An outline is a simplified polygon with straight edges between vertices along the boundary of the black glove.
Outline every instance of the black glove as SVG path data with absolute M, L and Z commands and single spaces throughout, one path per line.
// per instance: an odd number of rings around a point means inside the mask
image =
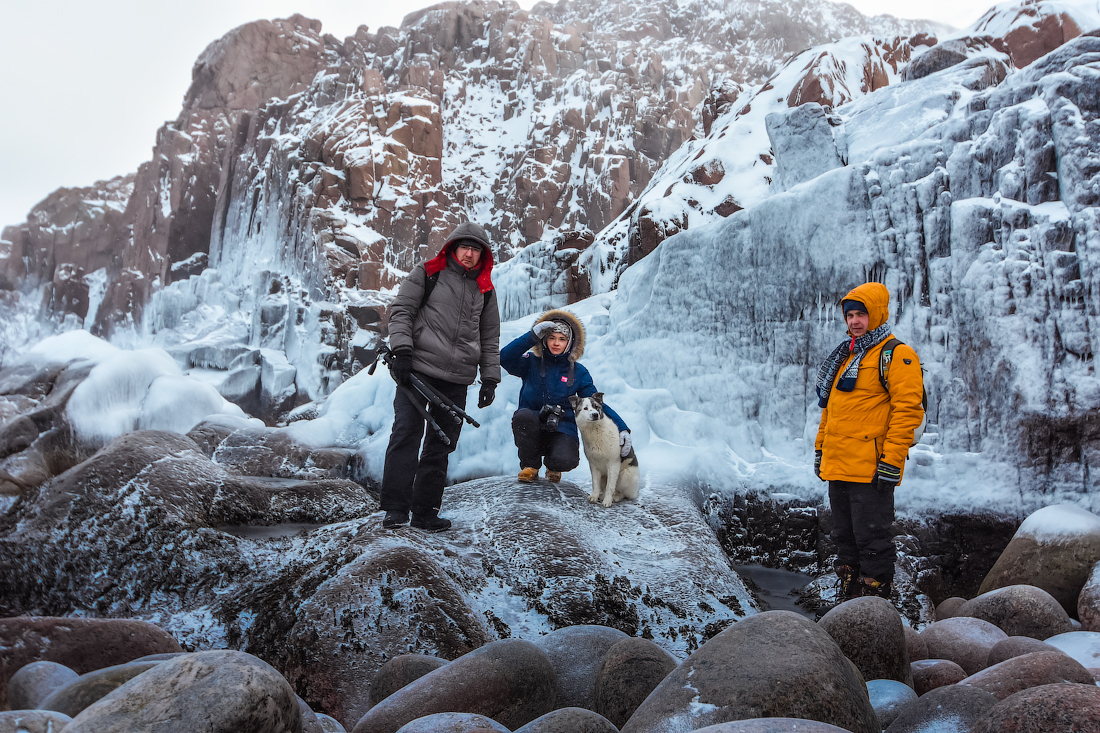
M 872 481 L 872 487 L 880 492 L 892 491 L 901 479 L 901 469 L 881 461 L 880 461 L 875 475 Z
M 403 351 L 394 352 L 389 365 L 392 377 L 400 385 L 409 386 L 412 369 L 412 354 L 411 350 L 401 350 Z
M 820 470 L 822 458 L 822 450 L 815 450 L 814 471 L 816 476 L 821 480 L 821 475 Z
M 485 381 L 482 384 L 479 394 L 478 407 L 483 409 L 491 405 L 495 398 L 495 391 L 497 386 L 497 382 Z

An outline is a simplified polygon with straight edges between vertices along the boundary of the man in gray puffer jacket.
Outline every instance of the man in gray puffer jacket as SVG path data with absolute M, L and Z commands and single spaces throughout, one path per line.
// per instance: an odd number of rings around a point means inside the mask
M 401 284 L 398 294 L 390 306 L 389 339 L 394 355 L 390 368 L 396 382 L 407 385 L 412 371 L 460 407 L 465 408 L 467 389 L 474 381 L 480 368 L 482 385 L 477 406 L 482 409 L 492 403 L 501 376 L 499 358 L 500 316 L 491 278 L 493 260 L 486 231 L 478 224 L 467 222 L 455 227 L 436 258 L 416 267 Z M 386 513 L 382 526 L 392 528 L 406 524 L 412 511 L 411 526 L 433 532 L 447 531 L 452 522 L 438 516 L 446 479 L 449 454 L 455 449 L 462 425 L 446 417 L 442 411 L 432 407 L 431 414 L 451 441 L 448 446 L 430 429 L 418 459 L 426 422 L 402 389 L 398 391 L 394 402 L 395 420 L 386 454 L 380 505 Z

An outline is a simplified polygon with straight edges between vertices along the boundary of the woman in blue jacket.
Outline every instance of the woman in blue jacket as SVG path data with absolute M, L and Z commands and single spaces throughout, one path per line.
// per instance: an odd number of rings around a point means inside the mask
M 529 484 L 535 480 L 544 461 L 547 469 L 546 478 L 552 482 L 559 482 L 563 472 L 576 468 L 579 463 L 579 437 L 574 413 L 569 401 L 571 394 L 586 398 L 598 392 L 588 370 L 578 362 L 583 353 L 585 337 L 583 327 L 576 315 L 564 310 L 550 310 L 543 314 L 530 331 L 509 343 L 500 353 L 500 364 L 506 371 L 522 379 L 519 405 L 512 422 L 521 468 L 518 479 Z M 624 421 L 605 403 L 604 412 L 618 427 L 622 455 L 628 455 L 631 448 L 630 431 Z

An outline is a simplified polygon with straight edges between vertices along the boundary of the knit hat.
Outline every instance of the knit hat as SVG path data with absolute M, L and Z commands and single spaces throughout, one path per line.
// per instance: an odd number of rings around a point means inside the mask
M 464 238 L 453 241 L 453 247 L 456 248 L 462 246 L 466 246 L 478 251 L 481 251 L 484 247 L 483 243 L 473 238 Z
M 863 302 L 852 299 L 847 299 L 842 302 L 843 315 L 846 315 L 849 311 L 858 310 L 869 313 L 867 306 Z

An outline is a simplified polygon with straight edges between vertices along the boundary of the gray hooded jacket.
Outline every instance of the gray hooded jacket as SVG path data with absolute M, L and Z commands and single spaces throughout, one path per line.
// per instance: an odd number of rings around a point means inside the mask
M 493 263 L 487 235 L 480 225 L 467 222 L 459 225 L 450 235 L 436 258 L 417 266 L 401 284 L 397 295 L 391 304 L 389 320 L 390 347 L 395 350 L 412 348 L 412 368 L 419 373 L 453 383 L 470 385 L 475 381 L 480 367 L 482 382 L 500 383 L 499 343 L 500 321 L 495 290 L 489 290 L 487 298 L 482 291 L 483 286 L 491 287 L 489 276 Z M 482 243 L 481 268 L 468 272 L 451 254 L 459 239 L 473 239 Z M 438 280 L 427 301 L 421 306 L 430 269 L 438 273 Z

